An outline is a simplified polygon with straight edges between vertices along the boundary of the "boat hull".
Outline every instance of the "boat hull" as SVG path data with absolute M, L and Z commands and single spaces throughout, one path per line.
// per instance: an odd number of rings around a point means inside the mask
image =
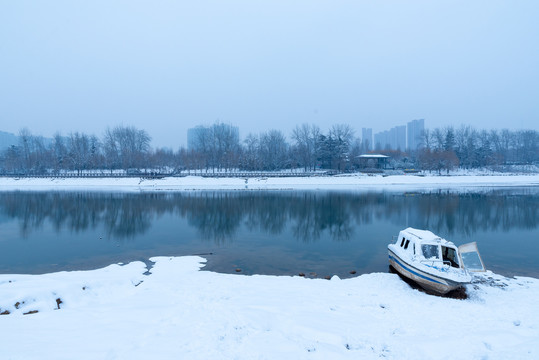
M 390 265 L 400 274 L 416 283 L 428 292 L 443 295 L 466 284 L 466 283 L 457 282 L 427 273 L 404 261 L 392 251 L 388 249 Z

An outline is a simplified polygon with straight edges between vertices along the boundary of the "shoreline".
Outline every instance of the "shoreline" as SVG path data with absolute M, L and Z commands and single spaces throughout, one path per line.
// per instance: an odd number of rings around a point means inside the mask
M 159 179 L 127 178 L 64 178 L 60 177 L 34 178 L 0 177 L 0 191 L 38 191 L 61 190 L 121 191 L 186 191 L 209 190 L 363 190 L 406 189 L 437 189 L 499 187 L 534 187 L 539 186 L 539 174 L 523 175 L 451 175 L 447 176 L 429 175 L 424 176 L 408 175 L 390 175 L 386 176 L 378 175 L 352 174 L 346 176 L 308 177 L 262 177 L 240 178 L 207 178 L 199 176 L 173 177 L 166 177 Z

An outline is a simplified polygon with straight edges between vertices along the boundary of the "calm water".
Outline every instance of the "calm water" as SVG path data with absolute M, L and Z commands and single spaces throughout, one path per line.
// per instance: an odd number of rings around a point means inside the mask
M 351 269 L 359 273 L 388 271 L 387 245 L 399 230 L 409 226 L 429 230 L 459 244 L 476 240 L 488 269 L 506 275 L 521 275 L 539 277 L 539 192 L 539 188 L 518 188 L 459 192 L 435 191 L 408 193 L 386 192 L 274 192 L 108 193 L 91 193 L 49 192 L 38 193 L 18 192 L 0 193 L 0 273 L 43 273 L 52 271 L 95 268 L 118 262 L 147 259 L 151 256 L 204 254 L 208 261 L 207 269 L 222 272 L 233 272 L 240 267 L 245 274 L 282 274 L 315 273 L 319 276 L 334 275 L 349 277 Z

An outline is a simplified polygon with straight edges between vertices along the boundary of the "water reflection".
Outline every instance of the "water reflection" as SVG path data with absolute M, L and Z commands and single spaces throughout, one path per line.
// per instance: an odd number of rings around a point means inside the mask
M 183 193 L 75 193 L 53 192 L 36 193 L 18 192 L 0 193 L 0 217 L 17 220 L 22 237 L 42 228 L 46 223 L 50 223 L 57 232 L 66 229 L 73 232 L 83 232 L 103 225 L 109 237 L 120 241 L 129 239 L 149 231 L 154 220 L 166 214 L 185 219 L 190 226 L 196 229 L 202 239 L 222 243 L 233 240 L 242 226 L 277 236 L 289 227 L 295 239 L 302 242 L 315 242 L 326 234 L 334 241 L 347 241 L 356 236 L 359 227 L 381 220 L 395 224 L 400 228 L 410 226 L 427 229 L 439 234 L 471 236 L 478 231 L 508 231 L 512 229 L 536 229 L 539 222 L 539 191 L 533 188 L 516 190 L 493 190 L 480 192 L 460 193 L 441 191 L 410 193 L 373 192 L 365 193 L 307 192 L 205 192 Z

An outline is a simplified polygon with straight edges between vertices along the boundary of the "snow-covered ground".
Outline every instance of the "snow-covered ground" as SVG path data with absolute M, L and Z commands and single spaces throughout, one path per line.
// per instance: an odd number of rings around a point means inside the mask
M 302 190 L 314 189 L 329 190 L 333 189 L 344 190 L 391 188 L 413 189 L 424 188 L 485 187 L 512 186 L 539 186 L 539 174 L 529 175 L 500 175 L 431 176 L 397 175 L 389 176 L 357 174 L 351 174 L 346 176 L 294 177 L 244 178 L 206 178 L 197 176 L 177 177 L 171 177 L 159 179 L 123 178 L 8 178 L 4 177 L 0 178 L 0 191 L 23 190 L 35 191 L 44 190 L 92 190 L 115 191 L 170 191 L 203 190 Z
M 155 264 L 148 276 L 144 263 L 134 262 L 123 266 L 113 265 L 99 270 L 55 273 L 40 275 L 0 275 L 0 308 L 11 313 L 0 317 L 0 358 L 5 359 L 373 359 L 381 358 L 402 359 L 539 359 L 539 280 L 530 278 L 507 279 L 491 274 L 489 281 L 467 286 L 468 300 L 459 300 L 432 296 L 411 288 L 395 274 L 375 273 L 344 280 L 335 277 L 329 280 L 279 276 L 251 276 L 213 273 L 199 270 L 205 260 L 199 257 L 153 258 Z M 22 315 L 36 309 L 34 314 Z

